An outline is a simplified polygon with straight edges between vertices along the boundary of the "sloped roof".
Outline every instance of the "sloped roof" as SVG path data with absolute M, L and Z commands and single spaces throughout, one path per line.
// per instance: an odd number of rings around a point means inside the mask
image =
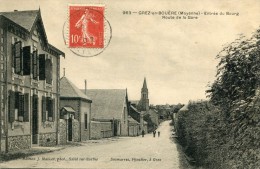
M 179 111 L 188 111 L 189 109 L 188 110 L 188 105 L 187 104 L 183 106 Z
M 72 112 L 75 113 L 76 112 L 72 107 L 66 106 L 62 108 L 64 109 L 68 112 Z
M 141 113 L 137 110 L 138 109 L 133 106 L 131 104 L 130 107 L 131 108 L 136 112 L 139 114 Z
M 36 19 L 38 14 L 39 14 L 39 10 L 29 10 L 27 11 L 20 11 L 4 12 L 0 12 L 0 15 L 2 15 L 16 23 L 24 28 L 30 32 Z
M 143 89 L 147 89 L 146 77 L 145 79 L 144 77 L 143 88 Z
M 128 120 L 130 124 L 140 124 L 130 116 L 128 116 Z
M 60 80 L 60 97 L 63 98 L 71 98 L 80 99 L 84 99 L 88 101 L 91 101 L 91 99 L 81 91 L 70 81 L 65 77 L 62 77 Z
M 92 117 L 98 119 L 121 119 L 124 108 L 124 105 L 126 97 L 126 89 L 88 89 L 87 91 L 87 95 L 91 98 L 93 102 L 92 101 L 91 109 Z M 80 90 L 83 91 L 85 90 Z
M 48 46 L 49 49 L 53 50 L 59 54 L 65 57 L 65 53 L 64 53 L 55 47 L 48 43 L 48 41 L 44 26 L 42 20 L 40 10 L 28 10 L 24 11 L 18 11 L 4 12 L 0 12 L 0 16 L 1 15 L 8 19 L 12 21 L 23 28 L 29 32 L 31 32 L 34 25 L 39 20 L 42 28 L 42 31 L 44 36 L 44 40 Z

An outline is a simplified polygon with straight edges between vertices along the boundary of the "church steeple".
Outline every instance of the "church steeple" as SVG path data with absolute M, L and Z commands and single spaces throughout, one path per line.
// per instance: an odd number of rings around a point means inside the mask
M 147 83 L 146 82 L 146 78 L 144 78 L 143 87 L 142 88 L 142 92 L 148 92 Z
M 143 86 L 141 90 L 141 99 L 139 103 L 139 109 L 143 111 L 148 111 L 149 109 L 149 103 L 148 94 L 148 90 L 146 80 L 146 78 L 144 78 Z

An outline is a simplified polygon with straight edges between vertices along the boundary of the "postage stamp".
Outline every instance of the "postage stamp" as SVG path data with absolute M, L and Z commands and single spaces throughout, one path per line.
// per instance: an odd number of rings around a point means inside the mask
M 70 17 L 69 24 L 69 47 L 76 47 L 95 48 L 103 48 L 104 46 L 104 6 L 69 6 L 69 13 Z
M 98 54 L 102 53 L 109 44 L 112 36 L 112 32 L 111 25 L 105 17 L 105 6 L 100 4 L 96 5 L 69 4 L 68 9 L 68 19 L 65 23 L 63 32 L 64 38 L 65 43 L 74 54 L 81 56 L 85 56 L 89 57 L 98 55 Z

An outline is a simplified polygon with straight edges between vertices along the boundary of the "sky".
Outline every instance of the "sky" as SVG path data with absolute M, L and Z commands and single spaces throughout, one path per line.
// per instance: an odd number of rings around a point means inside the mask
M 254 0 L 245 1 L 235 0 L 224 1 L 224 0 L 215 1 L 207 0 L 161 0 L 163 1 L 149 0 L 140 1 L 136 0 L 129 0 L 125 1 L 115 0 L 112 2 L 103 1 L 71 0 L 0 0 L 0 11 L 27 10 L 36 10 L 40 8 L 45 29 L 49 43 L 66 53 L 65 59 L 61 58 L 61 76 L 63 76 L 63 68 L 66 68 L 66 77 L 72 81 L 78 88 L 84 88 L 84 80 L 87 79 L 87 88 L 94 89 L 123 89 L 127 88 L 128 94 L 130 100 L 138 100 L 141 96 L 141 88 L 145 77 L 146 77 L 149 93 L 150 104 L 169 104 L 186 103 L 190 100 L 206 99 L 205 91 L 208 85 L 214 81 L 216 72 L 216 66 L 218 62 L 215 58 L 224 46 L 234 41 L 241 33 L 248 36 L 260 26 L 260 1 Z M 68 4 L 103 4 L 106 6 L 105 15 L 111 26 L 112 30 L 112 38 L 110 44 L 100 55 L 93 57 L 80 57 L 72 53 L 64 43 L 63 36 L 63 27 L 68 15 Z M 137 14 L 127 15 L 123 15 L 123 11 L 167 11 L 169 10 L 173 11 L 196 12 L 238 12 L 239 16 L 229 15 L 219 16 L 207 15 L 202 15 L 197 19 L 162 19 L 161 16 L 141 15 Z

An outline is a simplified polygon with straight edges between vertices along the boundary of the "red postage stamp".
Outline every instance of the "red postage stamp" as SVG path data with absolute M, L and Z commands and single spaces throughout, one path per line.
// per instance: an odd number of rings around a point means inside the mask
M 76 5 L 70 5 L 69 8 L 69 47 L 72 48 L 103 48 L 104 46 L 104 10 L 105 10 L 104 6 L 96 6 Z

